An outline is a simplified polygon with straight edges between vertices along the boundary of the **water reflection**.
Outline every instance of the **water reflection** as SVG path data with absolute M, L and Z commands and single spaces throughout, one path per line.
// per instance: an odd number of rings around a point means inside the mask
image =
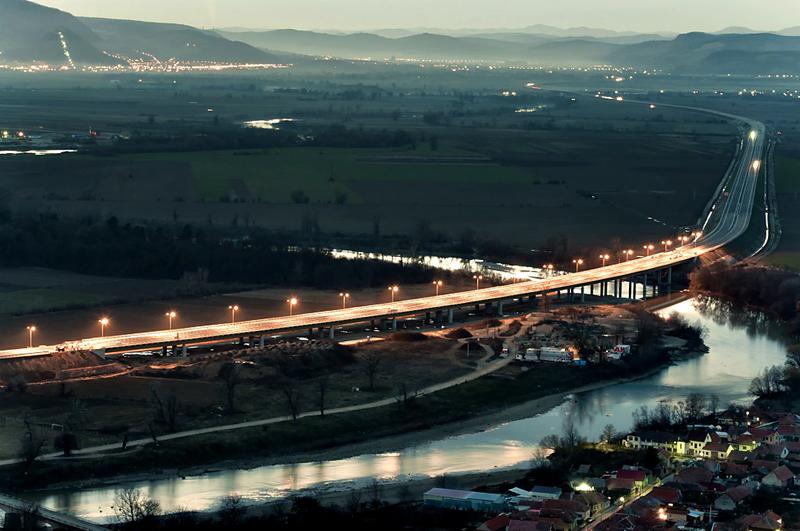
M 0 156 L 29 155 L 40 156 L 57 155 L 73 153 L 77 153 L 77 150 L 73 149 L 32 149 L 28 150 L 0 150 Z
M 675 311 L 707 328 L 706 341 L 711 351 L 704 356 L 676 364 L 649 378 L 565 397 L 563 404 L 545 413 L 505 423 L 484 431 L 445 438 L 406 448 L 398 452 L 362 455 L 347 459 L 259 467 L 248 470 L 228 470 L 182 479 L 177 477 L 130 483 L 159 501 L 166 511 L 182 509 L 203 510 L 214 508 L 222 496 L 235 492 L 251 503 L 273 500 L 304 490 L 311 493 L 346 489 L 356 485 L 367 485 L 375 478 L 389 481 L 525 466 L 529 463 L 538 443 L 545 435 L 561 432 L 564 418 L 571 418 L 583 436 L 597 439 L 606 424 L 613 424 L 618 431 L 628 430 L 632 423 L 632 414 L 642 406 L 652 408 L 663 400 L 681 400 L 693 392 L 718 395 L 721 404 L 752 400 L 747 391 L 750 380 L 764 368 L 784 362 L 787 342 L 779 329 L 758 313 L 731 311 L 727 305 L 713 300 L 700 299 L 681 303 L 662 312 L 667 315 Z M 105 521 L 111 513 L 115 487 L 104 487 L 29 497 L 55 510 L 66 510 L 84 517 Z

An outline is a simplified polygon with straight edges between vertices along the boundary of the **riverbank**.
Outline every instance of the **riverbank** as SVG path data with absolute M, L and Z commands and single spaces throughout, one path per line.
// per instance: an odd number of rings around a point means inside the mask
M 308 411 L 295 420 L 279 417 L 185 431 L 130 441 L 124 452 L 120 443 L 84 448 L 72 459 L 49 454 L 25 471 L 21 465 L 1 470 L 0 479 L 13 489 L 27 490 L 45 486 L 53 488 L 53 476 L 65 480 L 56 487 L 85 487 L 154 478 L 187 477 L 223 470 L 245 469 L 280 464 L 342 459 L 355 455 L 372 455 L 423 444 L 427 441 L 483 431 L 503 423 L 539 415 L 561 405 L 569 394 L 585 392 L 650 376 L 672 362 L 669 353 L 683 350 L 675 338 L 655 339 L 672 326 L 654 317 L 647 318 L 637 311 L 629 313 L 619 308 L 597 307 L 594 313 L 605 325 L 592 325 L 593 334 L 607 334 L 611 327 L 617 330 L 627 322 L 627 334 L 649 329 L 648 346 L 624 362 L 603 362 L 599 359 L 587 366 L 558 363 L 508 363 L 509 359 L 485 363 L 471 377 L 459 377 L 450 384 L 440 384 L 417 391 L 411 386 L 378 403 L 327 409 L 325 415 Z M 569 314 L 555 313 L 556 321 L 548 314 L 539 316 L 534 324 L 551 335 L 555 321 L 571 333 L 582 324 Z
M 248 470 L 265 466 L 341 460 L 359 455 L 388 453 L 434 441 L 469 433 L 486 431 L 502 424 L 543 414 L 561 405 L 573 395 L 592 391 L 650 377 L 670 365 L 671 361 L 632 376 L 619 376 L 574 386 L 565 386 L 557 392 L 551 393 L 513 405 L 498 406 L 493 410 L 447 422 L 409 431 L 402 430 L 404 423 L 396 422 L 394 429 L 384 430 L 382 436 L 285 454 L 272 456 L 263 454 L 257 457 L 238 457 L 218 460 L 208 464 L 151 468 L 142 472 L 124 472 L 103 477 L 92 477 L 88 470 L 95 470 L 102 466 L 92 461 L 42 464 L 43 468 L 62 478 L 79 477 L 84 479 L 68 479 L 34 491 L 45 492 L 115 486 L 126 483 L 174 478 L 185 478 L 229 470 Z M 140 465 L 150 461 L 158 450 L 153 448 L 142 448 L 141 450 L 123 455 L 109 455 L 108 459 L 116 458 L 134 462 Z M 486 387 L 487 383 L 479 380 L 465 385 L 474 388 L 458 394 L 462 396 L 477 391 L 476 386 Z M 193 441 L 189 444 L 195 447 L 207 447 L 214 444 L 213 440 Z M 384 418 L 393 414 L 381 407 L 374 418 Z M 251 441 L 254 433 L 245 434 L 244 439 Z

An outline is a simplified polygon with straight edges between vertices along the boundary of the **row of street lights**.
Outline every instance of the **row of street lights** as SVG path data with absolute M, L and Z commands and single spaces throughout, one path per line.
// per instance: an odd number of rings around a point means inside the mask
M 688 235 L 681 235 L 676 238 L 682 247 L 690 242 L 696 242 L 702 235 L 702 231 L 695 231 Z M 286 300 L 289 307 L 289 317 L 293 316 L 296 307 L 300 302 L 297 297 L 293 296 Z M 97 321 L 100 327 L 101 337 L 105 336 L 106 327 L 110 325 L 110 318 L 102 317 Z M 26 326 L 29 338 L 28 346 L 33 349 L 33 341 L 34 333 L 38 331 L 35 325 Z M 178 315 L 176 311 L 172 310 L 164 314 L 168 318 L 169 330 L 173 330 L 173 324 Z M 236 324 L 236 315 L 240 310 L 239 305 L 228 305 L 231 316 L 231 324 Z M 400 290 L 399 285 L 392 285 L 387 288 L 390 294 L 392 304 Z M 347 301 L 351 298 L 351 294 L 346 292 L 340 292 L 339 296 L 342 303 L 342 309 L 347 309 Z M 439 296 L 444 283 L 441 279 L 431 282 L 435 290 L 435 295 Z M 621 251 L 619 262 L 623 261 L 620 257 L 624 256 L 626 263 L 635 252 L 631 249 Z M 585 263 L 581 257 L 572 260 L 577 274 Z M 611 258 L 610 253 L 599 254 L 599 258 L 604 268 Z M 542 268 L 547 276 L 552 275 L 555 270 L 554 264 L 546 264 Z M 645 244 L 643 248 L 648 258 L 656 247 L 652 244 Z M 481 281 L 485 278 L 477 273 L 474 277 L 476 290 L 480 290 Z M 662 240 L 661 243 L 664 247 L 666 253 L 675 243 L 671 240 Z
M 675 239 L 679 242 L 679 247 L 685 246 L 690 242 L 694 243 L 704 234 L 700 231 L 696 231 L 686 235 L 679 236 Z M 618 263 L 621 263 L 623 256 L 626 262 L 635 254 L 634 250 L 629 249 L 621 251 Z M 664 252 L 668 252 L 675 244 L 674 240 L 667 239 L 660 242 L 664 248 Z M 642 248 L 648 258 L 655 249 L 655 244 L 645 244 Z M 599 258 L 604 268 L 611 258 L 611 254 L 599 254 Z M 580 258 L 571 260 L 575 267 L 575 271 L 578 272 L 585 262 Z M 553 267 L 551 263 L 542 267 L 547 271 L 552 272 Z
M 289 317 L 293 316 L 296 308 L 300 302 L 299 298 L 292 296 L 286 300 L 289 310 Z M 179 314 L 174 310 L 170 310 L 164 314 L 168 321 L 168 327 L 171 332 L 173 330 L 174 322 Z M 97 322 L 100 328 L 101 337 L 105 337 L 106 328 L 111 324 L 111 320 L 107 317 L 101 317 Z M 229 305 L 227 309 L 230 313 L 230 320 L 231 324 L 235 324 L 237 319 L 237 314 L 241 309 L 239 305 Z M 28 334 L 28 347 L 33 349 L 34 335 L 38 330 L 34 324 L 26 327 Z M 351 293 L 346 292 L 339 293 L 342 309 L 346 309 L 348 301 L 351 297 Z M 396 295 L 400 290 L 399 286 L 395 285 L 388 288 L 391 294 L 393 303 Z M 436 290 L 437 297 L 444 283 L 442 280 L 432 282 Z

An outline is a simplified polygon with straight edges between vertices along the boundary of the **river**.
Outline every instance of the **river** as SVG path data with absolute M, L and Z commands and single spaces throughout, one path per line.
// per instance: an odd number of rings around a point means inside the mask
M 761 316 L 734 312 L 719 300 L 688 300 L 662 311 L 667 314 L 676 311 L 707 328 L 706 342 L 711 350 L 706 355 L 673 365 L 651 377 L 566 397 L 562 404 L 546 413 L 501 424 L 484 431 L 450 437 L 407 448 L 397 452 L 356 456 L 348 459 L 257 467 L 247 470 L 227 470 L 186 478 L 163 478 L 124 485 L 141 489 L 159 502 L 165 511 L 185 509 L 202 511 L 215 508 L 220 497 L 230 493 L 239 493 L 248 503 L 264 502 L 306 489 L 309 493 L 345 489 L 354 485 L 367 485 L 374 477 L 384 481 L 520 467 L 529 462 L 538 442 L 547 434 L 560 432 L 565 417 L 571 417 L 582 434 L 595 439 L 606 424 L 612 424 L 620 431 L 629 430 L 633 411 L 644 405 L 653 406 L 662 400 L 680 400 L 692 392 L 718 395 L 721 405 L 752 400 L 747 391 L 750 380 L 765 367 L 784 363 L 787 343 L 780 328 Z M 102 522 L 113 516 L 112 507 L 116 486 L 32 495 L 30 499 L 47 507 Z

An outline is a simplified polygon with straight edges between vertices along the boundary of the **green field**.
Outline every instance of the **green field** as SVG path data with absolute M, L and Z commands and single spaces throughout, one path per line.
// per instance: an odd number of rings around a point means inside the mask
M 81 308 L 124 301 L 134 301 L 172 297 L 188 292 L 189 287 L 180 281 L 162 280 L 121 279 L 84 275 L 47 269 L 25 267 L 27 268 L 0 268 L 0 315 L 13 315 Z
M 795 151 L 790 151 L 792 144 L 787 145 L 778 145 L 775 163 L 775 181 L 778 204 L 778 210 L 782 231 L 781 240 L 777 252 L 767 259 L 770 264 L 800 271 L 800 155 Z
M 373 234 L 377 223 L 381 235 L 412 234 L 422 223 L 450 238 L 457 238 L 468 228 L 484 239 L 503 239 L 520 246 L 539 246 L 548 238 L 563 235 L 572 243 L 607 245 L 615 238 L 635 240 L 671 236 L 678 226 L 694 224 L 728 164 L 732 136 L 716 135 L 640 134 L 617 132 L 499 130 L 488 132 L 451 128 L 443 131 L 439 149 L 433 152 L 426 143 L 415 149 L 325 149 L 306 147 L 263 150 L 136 154 L 107 157 L 84 155 L 32 159 L 0 158 L 0 167 L 19 211 L 42 210 L 79 215 L 88 213 L 125 218 L 229 226 L 256 225 L 274 229 L 297 230 L 311 216 L 323 231 L 350 234 Z M 296 202 L 291 195 L 300 190 L 309 202 Z M 594 229 L 591 235 L 585 229 L 590 223 Z

